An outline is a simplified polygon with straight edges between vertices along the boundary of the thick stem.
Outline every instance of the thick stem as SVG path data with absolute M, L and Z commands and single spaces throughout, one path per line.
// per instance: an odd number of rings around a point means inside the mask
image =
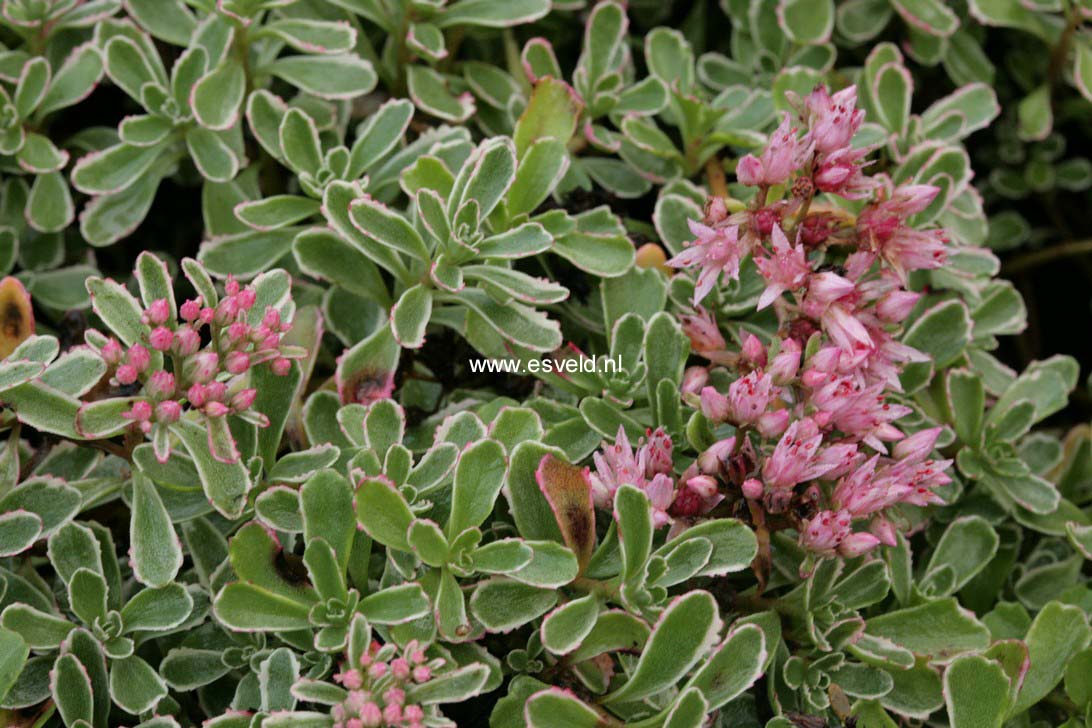
M 719 158 L 715 155 L 705 163 L 705 169 L 711 194 L 714 197 L 726 198 L 729 196 L 726 176 L 723 165 Z

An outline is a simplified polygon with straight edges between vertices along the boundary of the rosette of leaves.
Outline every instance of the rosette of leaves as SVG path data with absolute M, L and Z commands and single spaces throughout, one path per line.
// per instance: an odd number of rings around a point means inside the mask
M 467 80 L 450 72 L 450 65 L 464 39 L 533 22 L 545 16 L 552 9 L 549 0 L 517 0 L 498 4 L 487 0 L 333 0 L 335 4 L 371 22 L 359 24 L 362 30 L 373 43 L 377 71 L 386 86 L 399 93 L 407 93 L 419 110 L 437 119 L 460 124 L 475 114 L 476 109 Z
M 4 0 L 0 6 L 0 24 L 22 41 L 21 47 L 0 51 L 0 78 L 11 80 L 18 76 L 19 71 L 31 57 L 41 55 L 49 50 L 52 41 L 58 36 L 64 37 L 67 31 L 80 31 L 92 27 L 97 23 L 114 15 L 121 7 L 121 0 L 91 0 L 85 3 L 74 0 Z
M 630 115 L 623 118 L 620 126 L 622 137 L 618 151 L 619 156 L 649 181 L 662 185 L 677 177 L 694 178 L 710 162 L 719 168 L 716 156 L 726 147 L 752 149 L 764 144 L 765 136 L 761 130 L 772 118 L 771 108 L 745 86 L 737 85 L 713 95 L 699 82 L 694 54 L 690 44 L 682 33 L 672 28 L 660 27 L 648 33 L 644 40 L 645 61 L 651 74 L 669 89 L 667 106 L 655 117 L 674 130 L 679 142 L 661 128 L 653 118 Z
M 477 122 L 487 134 L 512 134 L 523 114 L 560 131 L 557 136 L 569 139 L 572 163 L 558 190 L 563 193 L 578 187 L 589 190 L 594 182 L 621 198 L 639 197 L 651 188 L 650 182 L 615 156 L 623 142 L 618 130 L 624 117 L 644 117 L 660 112 L 667 103 L 668 89 L 654 74 L 638 80 L 630 49 L 626 43 L 629 21 L 624 7 L 614 0 L 604 0 L 593 7 L 585 26 L 582 49 L 568 85 L 550 40 L 539 37 L 526 42 L 520 55 L 522 72 L 515 76 L 495 66 L 476 61 L 461 63 L 465 80 L 478 102 Z M 572 124 L 567 134 L 561 131 Z
M 558 324 L 537 307 L 559 303 L 569 295 L 564 286 L 517 270 L 512 263 L 550 251 L 580 269 L 599 276 L 618 276 L 631 267 L 635 253 L 618 220 L 605 206 L 575 215 L 559 209 L 534 214 L 562 176 L 568 159 L 563 142 L 549 136 L 524 146 L 500 136 L 471 149 L 448 146 L 437 155 L 425 155 L 403 173 L 402 184 L 415 200 L 413 223 L 350 184 L 334 183 L 327 188 L 323 210 L 332 229 L 352 245 L 341 258 L 368 260 L 391 275 L 396 286 L 389 333 L 381 331 L 351 350 L 339 361 L 339 379 L 343 382 L 380 351 L 390 352 L 389 335 L 403 348 L 421 347 L 430 320 L 454 329 L 485 353 L 504 352 L 506 347 L 545 353 L 560 346 L 562 339 Z M 324 270 L 347 269 L 349 264 L 328 260 Z
M 150 36 L 128 22 L 100 23 L 96 28 L 96 42 L 104 54 L 107 75 L 146 111 L 126 118 L 118 127 L 119 142 L 79 160 L 72 174 L 73 185 L 94 198 L 81 218 L 81 234 L 94 245 L 108 245 L 131 232 L 146 216 L 161 180 L 175 172 L 178 161 L 190 157 L 204 181 L 230 182 L 246 164 L 241 112 L 250 89 L 267 85 L 275 78 L 288 81 L 300 90 L 299 103 L 323 108 L 325 104 L 355 97 L 375 87 L 375 77 L 368 62 L 348 52 L 355 44 L 355 30 L 342 23 L 280 17 L 261 24 L 253 21 L 270 3 L 223 4 L 219 11 L 209 3 L 206 16 L 198 20 L 179 2 L 174 20 L 149 9 L 136 17 L 157 36 L 172 41 L 179 28 L 190 27 L 186 47 L 168 74 Z M 306 54 L 278 57 L 285 46 Z M 166 21 L 172 29 L 160 29 L 159 21 Z
M 207 595 L 198 587 L 188 587 L 174 581 L 182 564 L 182 548 L 154 486 L 139 476 L 132 480 L 131 552 L 128 567 L 140 588 L 134 591 L 122 587 L 129 580 L 117 558 L 111 531 L 96 523 L 68 522 L 48 537 L 48 555 L 62 587 L 61 606 L 56 605 L 53 593 L 12 573 L 4 574 L 8 585 L 0 625 L 23 640 L 37 655 L 26 662 L 4 703 L 6 707 L 22 708 L 52 697 L 66 726 L 106 726 L 112 704 L 129 714 L 140 715 L 153 709 L 167 693 L 166 685 L 146 659 L 134 651 L 151 633 L 160 636 L 191 627 L 203 621 L 208 608 Z
M 73 48 L 64 60 L 53 64 L 44 56 L 27 57 L 26 53 L 10 53 L 3 59 L 4 73 L 0 74 L 0 79 L 9 80 L 8 73 L 15 73 L 11 92 L 0 82 L 0 168 L 6 173 L 33 175 L 33 181 L 25 193 L 19 219 L 4 223 L 19 231 L 26 224 L 39 233 L 56 233 L 72 223 L 75 213 L 71 192 L 62 171 L 69 159 L 69 152 L 59 148 L 43 131 L 48 125 L 48 117 L 83 100 L 93 89 L 102 75 L 102 61 L 94 44 L 84 43 Z M 15 181 L 11 178 L 6 197 L 10 195 Z M 24 61 L 21 66 L 14 65 L 20 60 Z
M 398 178 L 403 168 L 436 145 L 466 141 L 465 132 L 447 127 L 428 132 L 406 145 L 403 140 L 414 110 L 407 100 L 389 100 L 358 127 L 351 147 L 339 142 L 341 136 L 336 129 L 320 129 L 308 110 L 293 107 L 266 91 L 255 91 L 248 100 L 246 116 L 250 130 L 267 154 L 295 174 L 295 182 L 286 193 L 262 198 L 251 185 L 235 185 L 242 199 L 219 202 L 229 222 L 218 225 L 198 256 L 213 274 L 249 277 L 265 270 L 287 255 L 297 237 L 303 238 L 295 247 L 301 268 L 320 276 L 330 272 L 352 292 L 382 299 L 382 287 L 374 285 L 378 272 L 363 278 L 358 270 L 326 269 L 330 257 L 316 234 L 312 221 L 322 217 L 320 210 L 327 187 L 336 182 L 355 184 L 376 198 L 390 203 L 401 195 Z

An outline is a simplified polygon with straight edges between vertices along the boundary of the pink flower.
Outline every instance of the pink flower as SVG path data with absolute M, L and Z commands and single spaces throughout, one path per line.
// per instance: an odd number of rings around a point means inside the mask
M 823 160 L 818 166 L 813 177 L 817 189 L 823 192 L 837 194 L 848 199 L 863 199 L 869 196 L 878 185 L 876 181 L 863 173 L 861 161 L 869 154 L 870 149 L 852 149 L 847 147 L 835 151 L 825 156 Z
M 696 239 L 683 251 L 668 261 L 667 265 L 677 268 L 700 267 L 694 293 L 693 302 L 695 306 L 711 292 L 722 273 L 730 279 L 738 279 L 741 259 L 743 252 L 738 235 L 740 230 L 735 226 L 712 228 L 691 219 L 688 224 Z
M 909 270 L 930 269 L 941 267 L 946 259 L 946 235 L 940 230 L 916 230 L 905 225 L 906 218 L 925 209 L 939 193 L 939 188 L 931 185 L 902 185 L 894 190 L 890 199 L 866 207 L 859 215 L 857 221 L 857 232 L 863 245 L 883 258 L 905 285 Z
M 188 379 L 194 382 L 201 383 L 208 383 L 215 377 L 219 369 L 219 357 L 215 352 L 209 351 L 205 351 L 197 354 L 188 359 L 184 366 L 184 371 Z
M 725 351 L 727 345 L 716 323 L 712 313 L 701 307 L 697 307 L 694 314 L 690 315 L 686 314 L 680 315 L 679 318 L 683 331 L 690 340 L 692 349 L 696 353 L 703 356 L 721 354 Z
M 173 396 L 175 389 L 175 379 L 173 375 L 168 372 L 160 370 L 153 373 L 146 384 L 145 390 L 148 395 L 156 399 L 161 399 Z
M 827 155 L 848 146 L 864 119 L 864 112 L 856 108 L 857 93 L 855 86 L 850 86 L 832 95 L 827 90 L 825 86 L 819 85 L 805 99 L 805 107 L 808 114 L 811 133 L 816 151 Z
M 833 512 L 828 510 L 817 513 L 807 521 L 800 535 L 801 545 L 811 551 L 822 554 L 833 554 L 841 542 L 849 535 L 852 520 L 848 513 L 842 512 Z
M 802 166 L 811 152 L 810 136 L 799 137 L 797 128 L 792 126 L 790 115 L 785 113 L 777 130 L 771 134 L 769 141 L 760 158 L 750 154 L 742 158 L 737 165 L 737 177 L 740 183 L 749 186 L 770 186 L 784 183 L 789 179 L 793 172 Z
M 129 364 L 125 364 L 118 367 L 115 376 L 118 383 L 122 385 L 129 385 L 134 383 L 137 381 L 139 374 L 136 368 Z
M 182 410 L 181 406 L 176 400 L 165 400 L 157 404 L 155 410 L 155 418 L 157 422 L 168 424 L 176 422 L 181 418 Z
M 673 449 L 673 443 L 670 437 L 662 428 L 658 427 L 653 431 L 646 431 L 647 442 L 642 448 L 645 453 L 645 478 L 651 478 L 658 474 L 665 474 L 670 475 L 673 467 L 672 453 Z
M 794 290 L 803 286 L 811 269 L 807 262 L 803 246 L 792 246 L 778 224 L 774 226 L 771 231 L 773 252 L 771 256 L 756 256 L 754 262 L 767 283 L 766 287 L 759 300 L 757 307 L 760 310 L 767 307 L 785 291 Z
M 592 457 L 597 469 L 591 476 L 593 502 L 600 507 L 611 507 L 618 489 L 625 483 L 641 489 L 648 497 L 652 506 L 654 526 L 659 527 L 672 521 L 667 512 L 674 500 L 675 484 L 670 474 L 671 441 L 661 429 L 651 434 L 648 442 L 641 444 L 635 452 L 624 430 L 620 425 L 614 445 L 606 445 Z
M 698 366 L 691 366 L 684 371 L 682 383 L 680 389 L 683 394 L 699 394 L 709 380 L 709 372 L 706 367 Z
M 781 385 L 787 384 L 795 378 L 800 365 L 801 351 L 801 345 L 794 339 L 781 339 L 779 351 L 772 359 L 767 371 L 774 383 Z
M 762 467 L 762 474 L 765 484 L 777 496 L 772 503 L 772 510 L 781 510 L 791 495 L 791 491 L 797 484 L 813 480 L 853 463 L 857 455 L 857 445 L 849 443 L 835 444 L 822 448 L 823 437 L 813 419 L 805 417 L 792 423 Z
M 123 350 L 119 342 L 115 339 L 111 338 L 102 347 L 100 354 L 104 361 L 109 365 L 115 365 L 121 362 L 124 356 Z
M 284 376 L 289 373 L 291 366 L 291 361 L 284 357 L 278 357 L 271 362 L 271 371 L 277 376 Z
M 199 350 L 201 342 L 199 333 L 191 327 L 185 325 L 180 327 L 174 332 L 173 345 L 173 350 L 175 354 L 184 357 L 189 356 L 195 353 Z

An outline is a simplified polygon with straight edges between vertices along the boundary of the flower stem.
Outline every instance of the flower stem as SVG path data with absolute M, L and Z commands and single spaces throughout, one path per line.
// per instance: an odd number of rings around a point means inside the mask
M 1054 261 L 1060 259 L 1088 254 L 1092 254 L 1092 239 L 1072 241 L 1015 257 L 1003 265 L 1002 273 L 1007 275 L 1026 271 Z

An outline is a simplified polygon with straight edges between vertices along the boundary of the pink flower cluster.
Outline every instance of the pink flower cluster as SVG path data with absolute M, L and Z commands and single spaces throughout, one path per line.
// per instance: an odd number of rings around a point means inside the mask
M 692 466 L 676 479 L 673 474 L 672 441 L 662 428 L 648 431 L 635 451 L 624 429 L 620 426 L 613 444 L 604 443 L 602 450 L 593 455 L 596 470 L 591 476 L 593 502 L 600 508 L 612 508 L 617 490 L 625 483 L 644 491 L 652 507 L 654 528 L 674 523 L 680 529 L 692 518 L 709 513 L 724 497 L 718 490 L 716 481 Z
M 264 415 L 251 409 L 258 391 L 248 385 L 247 375 L 252 367 L 267 363 L 276 375 L 288 374 L 292 358 L 303 357 L 303 350 L 282 344 L 282 337 L 292 328 L 273 307 L 267 307 L 258 325 L 250 324 L 251 313 L 256 303 L 256 291 L 250 286 L 244 287 L 229 276 L 225 288 L 226 295 L 213 306 L 204 306 L 201 297 L 185 301 L 179 308 L 180 321 L 173 320 L 170 304 L 167 299 L 154 300 L 142 313 L 141 322 L 147 327 L 141 341 L 125 348 L 113 337 L 98 348 L 111 373 L 110 383 L 121 388 L 142 384 L 142 392 L 122 416 L 131 421 L 134 429 L 152 436 L 157 459 L 164 463 L 169 457 L 171 444 L 166 428 L 180 419 L 186 409 L 200 413 L 207 420 L 221 419 L 229 415 L 238 415 L 260 426 L 269 424 Z M 163 365 L 153 368 L 153 352 L 161 352 Z M 221 460 L 222 449 L 213 446 L 210 427 L 210 451 Z
M 853 86 L 832 95 L 820 87 L 798 103 L 797 125 L 787 113 L 761 156 L 746 155 L 736 168 L 740 183 L 759 188 L 748 208 L 730 214 L 726 200 L 711 199 L 703 221 L 690 223 L 696 239 L 668 265 L 698 270 L 693 301 L 696 310 L 679 318 L 696 354 L 708 360 L 709 366 L 690 367 L 684 375 L 683 394 L 712 424 L 732 424 L 737 434 L 713 445 L 697 459 L 699 474 L 712 477 L 725 494 L 734 493 L 798 530 L 802 545 L 820 554 L 857 555 L 895 539 L 892 508 L 901 503 L 924 505 L 940 501 L 934 489 L 951 481 L 944 472 L 951 462 L 929 460 L 940 428 L 905 435 L 894 423 L 911 410 L 888 400 L 888 393 L 900 389 L 899 375 L 905 363 L 926 358 L 898 340 L 902 324 L 922 295 L 907 288 L 911 271 L 941 267 L 945 259 L 947 240 L 943 230 L 916 230 L 910 221 L 932 203 L 939 190 L 929 185 L 894 185 L 884 175 L 865 175 L 867 150 L 850 145 L 863 119 Z M 711 312 L 699 306 L 723 276 L 735 280 L 747 255 L 766 284 L 756 308 L 774 307 L 780 328 L 769 348 L 753 334 L 741 333 L 739 351 L 731 351 Z M 859 215 L 811 204 L 819 192 L 866 202 Z M 711 369 L 724 366 L 728 387 L 709 386 Z
M 374 641 L 367 654 L 361 656 L 359 665 L 344 664 L 341 671 L 334 676 L 335 681 L 349 691 L 345 700 L 331 709 L 335 728 L 424 728 L 426 715 L 422 706 L 407 702 L 407 688 L 428 682 L 445 663 L 441 658 L 429 660 L 416 641 L 410 641 L 399 656 L 393 644 L 380 645 Z

